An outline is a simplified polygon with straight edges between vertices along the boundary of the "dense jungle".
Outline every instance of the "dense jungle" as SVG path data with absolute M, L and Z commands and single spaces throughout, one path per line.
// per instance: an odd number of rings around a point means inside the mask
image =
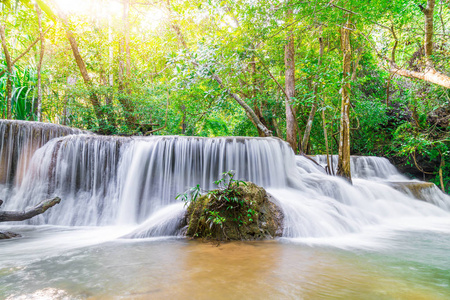
M 450 47 L 450 2 L 446 0 L 402 1 L 313 0 L 309 1 L 169 1 L 125 0 L 118 1 L 2 0 L 0 30 L 2 45 L 0 72 L 0 117 L 5 119 L 32 120 L 60 124 L 110 135 L 181 135 L 213 137 L 220 136 L 276 136 L 287 141 L 296 153 L 314 154 L 339 154 L 339 139 L 344 140 L 343 151 L 356 155 L 386 156 L 403 171 L 414 177 L 431 180 L 444 190 L 448 189 L 450 173 L 449 151 Z

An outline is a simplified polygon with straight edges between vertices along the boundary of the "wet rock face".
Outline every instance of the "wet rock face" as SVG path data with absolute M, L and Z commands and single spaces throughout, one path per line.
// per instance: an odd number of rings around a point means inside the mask
M 435 186 L 433 183 L 429 182 L 390 182 L 389 185 L 395 189 L 399 191 L 413 196 L 418 199 L 423 201 L 427 201 L 428 200 L 425 195 L 424 191 L 434 188 Z
M 75 134 L 89 134 L 89 132 L 65 126 L 47 123 L 15 120 L 0 120 L 0 184 L 8 184 L 19 183 L 25 174 L 29 163 L 34 152 L 53 138 Z
M 423 180 L 430 180 L 435 175 L 431 176 L 423 173 L 413 164 L 408 163 L 408 157 L 393 156 L 389 158 L 390 162 L 403 174 L 409 177 L 416 178 Z M 429 157 L 418 152 L 416 155 L 416 159 L 417 163 L 425 172 L 432 173 L 435 171 L 436 167 L 440 165 L 440 160 L 436 158 L 432 160 Z
M 21 235 L 19 234 L 7 231 L 0 231 L 0 240 L 3 239 L 8 239 L 16 237 L 21 237 Z
M 409 109 L 409 108 L 399 103 L 391 103 L 390 108 L 389 106 L 386 112 L 386 113 L 389 118 L 388 122 L 389 123 L 385 126 L 389 128 L 391 127 L 395 127 L 402 123 L 411 121 L 412 119 L 412 113 Z
M 242 182 L 239 186 L 234 185 L 233 188 L 236 192 L 237 201 L 230 201 L 220 196 L 221 192 L 217 190 L 212 193 L 202 196 L 190 203 L 186 215 L 187 236 L 203 238 L 222 241 L 227 240 L 257 240 L 270 239 L 281 236 L 283 231 L 283 214 L 280 208 L 275 204 L 276 200 L 266 192 L 263 188 L 258 186 L 253 183 L 247 182 L 245 186 Z
M 450 108 L 449 106 L 445 106 L 436 109 L 428 114 L 427 118 L 427 122 L 432 125 L 446 129 L 450 126 Z

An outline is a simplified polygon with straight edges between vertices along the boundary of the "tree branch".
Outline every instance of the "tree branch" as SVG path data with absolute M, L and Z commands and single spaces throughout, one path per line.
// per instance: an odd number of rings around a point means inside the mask
M 11 62 L 11 66 L 14 66 L 17 61 L 19 60 L 31 50 L 34 45 L 36 45 L 36 43 L 40 41 L 41 37 L 39 37 L 30 44 L 27 49 L 23 51 L 20 55 Z M 42 36 L 46 36 L 44 35 L 54 26 L 52 25 L 43 32 Z M 0 72 L 0 77 L 4 75 L 6 71 L 5 69 L 4 71 Z
M 420 72 L 404 69 L 399 68 L 396 64 L 391 62 L 390 73 L 400 75 L 405 77 L 419 79 L 432 83 L 439 85 L 446 88 L 450 89 L 450 77 L 444 74 L 433 69 L 425 70 L 424 72 Z
M 19 212 L 21 211 L 1 211 L 0 214 L 0 222 L 15 221 L 22 221 L 43 213 L 49 209 L 50 208 L 59 203 L 60 203 L 61 199 L 58 197 L 54 197 L 56 198 L 45 200 L 43 201 L 31 209 L 30 209 L 26 211 Z
M 13 61 L 13 65 L 20 59 L 29 52 L 34 45 L 38 42 L 40 41 L 41 37 L 39 37 L 31 44 L 30 44 L 28 48 L 23 52 Z M 44 35 L 54 26 L 52 25 L 43 32 L 42 36 L 46 36 Z

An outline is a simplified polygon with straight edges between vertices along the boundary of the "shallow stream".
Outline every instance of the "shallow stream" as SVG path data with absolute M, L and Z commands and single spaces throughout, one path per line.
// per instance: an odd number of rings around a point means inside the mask
M 420 225 L 429 229 L 407 229 L 402 225 L 370 229 L 363 234 L 351 235 L 334 239 L 293 239 L 283 238 L 272 241 L 223 243 L 219 246 L 213 244 L 179 238 L 114 239 L 131 229 L 111 227 L 98 228 L 82 228 L 47 226 L 21 226 L 7 227 L 23 234 L 23 239 L 0 241 L 0 299 L 273 299 L 449 299 L 450 292 L 450 223 L 442 219 L 430 219 Z

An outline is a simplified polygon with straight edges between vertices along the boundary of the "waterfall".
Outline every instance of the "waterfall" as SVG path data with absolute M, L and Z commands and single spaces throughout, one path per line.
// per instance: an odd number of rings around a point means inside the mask
M 25 174 L 34 151 L 42 146 L 55 137 L 65 136 L 65 135 L 82 133 L 81 130 L 59 125 L 46 123 L 11 120 L 0 120 L 0 184 L 9 185 L 20 182 Z
M 351 156 L 351 173 L 353 178 L 361 178 L 375 180 L 396 180 L 401 181 L 406 180 L 406 177 L 399 173 L 395 167 L 387 159 L 383 157 L 367 156 Z M 325 167 L 327 163 L 327 159 L 326 155 L 319 155 L 312 157 L 321 165 Z M 334 170 L 337 170 L 338 156 L 334 154 L 332 158 Z M 330 158 L 331 161 L 331 155 Z
M 83 135 L 73 135 L 54 139 L 37 151 L 30 165 L 27 175 L 8 204 L 10 209 L 19 209 L 32 204 L 35 201 L 57 195 L 64 200 L 62 204 L 43 215 L 30 221 L 35 224 L 46 223 L 64 225 L 93 225 L 136 224 L 145 221 L 151 214 L 164 207 L 175 202 L 175 197 L 190 187 L 199 184 L 205 189 L 214 189 L 213 181 L 219 179 L 224 171 L 235 170 L 237 178 L 250 180 L 262 186 L 285 187 L 288 181 L 288 168 L 286 157 L 294 159 L 294 155 L 285 143 L 278 139 L 238 138 L 218 138 L 168 137 L 130 138 Z
M 70 226 L 139 225 L 138 229 L 129 236 L 141 237 L 177 234 L 180 219 L 185 209 L 180 201 L 175 199 L 176 195 L 197 184 L 206 190 L 215 188 L 214 181 L 220 178 L 223 172 L 234 170 L 236 179 L 247 180 L 264 187 L 276 198 L 285 214 L 283 237 L 327 237 L 359 232 L 366 227 L 404 218 L 449 216 L 450 198 L 435 188 L 424 189 L 421 196 L 398 187 L 399 183 L 413 184 L 418 181 L 408 181 L 386 159 L 374 157 L 352 157 L 353 186 L 340 178 L 328 175 L 320 165 L 323 161 L 323 157 L 316 157 L 319 164 L 305 157 L 295 156 L 288 144 L 277 138 L 251 138 L 237 137 L 209 138 L 170 136 L 152 137 L 109 137 L 84 134 L 78 134 L 54 138 L 35 151 L 22 180 L 16 183 L 5 204 L 5 209 L 22 209 L 51 196 L 62 197 L 62 202 L 44 214 L 30 220 L 30 224 L 52 224 Z

